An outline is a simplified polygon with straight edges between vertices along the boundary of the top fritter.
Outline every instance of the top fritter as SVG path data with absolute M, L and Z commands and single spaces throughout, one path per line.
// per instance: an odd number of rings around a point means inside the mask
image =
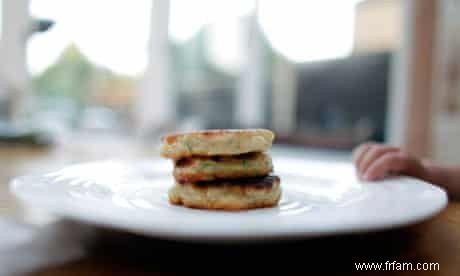
M 235 129 L 233 130 L 208 130 L 168 135 L 162 138 L 162 144 L 160 150 L 160 154 L 164 157 L 175 159 L 179 159 L 184 157 L 197 156 L 233 155 L 242 154 L 252 152 L 263 152 L 269 150 L 272 144 L 275 135 L 270 130 L 262 129 Z

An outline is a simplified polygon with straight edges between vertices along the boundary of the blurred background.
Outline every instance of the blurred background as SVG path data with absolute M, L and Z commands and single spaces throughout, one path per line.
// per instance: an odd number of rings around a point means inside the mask
M 416 154 L 453 162 L 460 162 L 459 64 L 460 50 L 460 20 L 455 17 L 460 8 L 458 1 L 347 0 L 299 1 L 238 0 L 234 1 L 184 0 L 91 1 L 1 0 L 0 25 L 0 128 L 3 141 L 50 145 L 59 145 L 98 140 L 105 144 L 114 139 L 132 139 L 146 143 L 157 143 L 160 136 L 167 132 L 193 129 L 263 127 L 275 130 L 278 144 L 299 145 L 311 148 L 350 150 L 359 143 L 369 140 L 397 144 Z
M 419 157 L 428 157 L 444 163 L 460 164 L 460 1 L 455 0 L 119 0 L 0 0 L 0 225 L 6 245 L 24 234 L 23 228 L 6 223 L 4 219 L 36 225 L 57 221 L 57 217 L 36 208 L 23 207 L 11 193 L 8 183 L 19 175 L 40 174 L 75 163 L 112 158 L 132 159 L 157 157 L 160 137 L 169 132 L 214 128 L 237 128 L 260 127 L 272 129 L 277 137 L 272 152 L 275 158 L 292 154 L 305 159 L 349 162 L 351 150 L 360 143 L 371 140 L 396 145 Z M 428 226 L 426 233 L 443 235 L 449 231 L 442 246 L 459 239 L 450 230 L 456 219 L 451 216 L 443 216 L 449 225 Z M 409 256 L 429 257 L 432 240 L 417 232 L 410 244 L 421 244 L 419 252 L 411 252 Z M 34 235 L 34 240 L 44 245 L 46 237 L 65 249 L 74 249 L 67 243 L 69 236 L 52 233 L 47 236 Z M 50 247 L 38 254 L 21 245 L 32 263 L 37 263 L 37 256 L 64 256 Z M 0 248 L 0 254 L 27 264 L 17 251 Z M 122 265 L 113 266 L 97 265 L 103 272 L 126 274 Z M 447 253 L 432 258 L 447 256 L 445 270 L 456 259 Z M 73 234 L 83 232 L 70 224 Z M 114 250 L 104 248 L 102 255 Z M 393 249 L 382 254 L 399 253 Z M 71 264 L 74 273 L 79 265 Z M 387 240 L 378 238 L 380 245 Z M 86 275 L 90 270 L 83 264 Z M 135 267 L 142 267 L 136 260 Z

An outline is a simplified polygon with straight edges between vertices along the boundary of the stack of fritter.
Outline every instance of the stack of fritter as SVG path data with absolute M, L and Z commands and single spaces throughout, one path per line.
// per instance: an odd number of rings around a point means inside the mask
M 210 130 L 168 135 L 162 139 L 161 156 L 174 160 L 174 169 L 173 173 L 176 183 L 169 191 L 169 201 L 173 204 L 183 205 L 191 208 L 212 209 L 237 210 L 267 207 L 276 205 L 280 198 L 281 192 L 279 176 L 271 175 L 273 168 L 270 156 L 266 153 L 271 147 L 274 135 L 271 131 L 263 129 L 242 129 L 240 130 Z

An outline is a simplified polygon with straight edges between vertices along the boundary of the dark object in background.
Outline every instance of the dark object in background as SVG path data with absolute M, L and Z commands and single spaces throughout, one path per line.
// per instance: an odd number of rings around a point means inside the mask
M 53 27 L 55 23 L 54 21 L 49 19 L 36 18 L 32 20 L 30 28 L 30 35 L 37 33 L 42 33 L 47 31 Z
M 52 136 L 47 132 L 38 130 L 23 128 L 16 127 L 8 123 L 0 122 L 0 144 L 17 145 L 23 145 L 38 146 L 42 147 L 46 146 L 50 146 L 53 142 Z
M 235 93 L 232 88 L 222 88 L 209 91 L 202 91 L 195 93 L 181 93 L 181 97 L 178 97 L 179 112 L 184 119 L 191 116 L 196 116 L 203 120 L 205 124 L 203 127 L 207 129 L 214 129 L 237 128 L 233 123 L 234 102 L 233 99 Z
M 390 52 L 351 56 L 347 58 L 299 65 L 299 74 L 297 110 L 297 131 L 294 135 L 296 142 L 313 146 L 342 148 L 346 149 L 351 148 L 365 140 L 383 141 L 385 134 L 386 115 L 388 95 L 389 68 L 391 56 Z
M 0 144 L 17 145 L 27 145 L 44 147 L 53 144 L 52 135 L 46 131 L 25 127 L 18 127 L 7 121 L 0 121 Z M 46 19 L 33 19 L 29 28 L 29 35 L 31 35 L 48 31 L 54 24 L 54 21 Z M 13 104 L 11 98 L 7 98 L 5 99 L 0 99 L 0 117 L 4 120 L 9 120 L 11 113 L 11 108 Z M 16 91 L 10 92 L 9 95 L 16 93 Z M 5 89 L 12 88 L 6 87 Z

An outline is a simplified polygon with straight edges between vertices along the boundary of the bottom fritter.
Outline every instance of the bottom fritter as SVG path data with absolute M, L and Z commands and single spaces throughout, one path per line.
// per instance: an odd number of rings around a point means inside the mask
M 203 182 L 189 183 L 176 183 L 169 191 L 169 200 L 172 204 L 183 205 L 190 208 L 209 209 L 234 210 L 240 210 L 269 207 L 275 206 L 279 202 L 281 195 L 280 181 L 278 176 L 269 175 L 269 176 L 228 180 L 219 180 Z

